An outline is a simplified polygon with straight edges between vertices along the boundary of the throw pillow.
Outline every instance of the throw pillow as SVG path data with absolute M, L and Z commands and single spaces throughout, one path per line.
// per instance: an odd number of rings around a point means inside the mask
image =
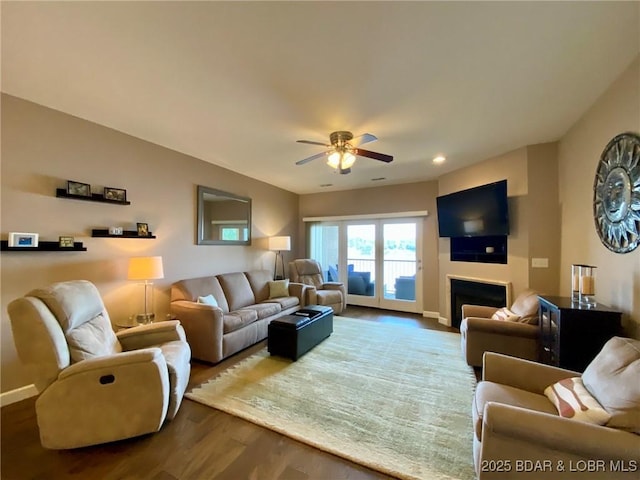
M 215 298 L 212 294 L 208 294 L 210 295 L 203 296 L 199 296 L 197 300 L 197 303 L 209 305 L 216 307 L 218 307 L 219 306 Z
M 520 320 L 520 316 L 514 313 L 507 308 L 504 307 L 499 309 L 493 314 L 491 318 L 495 320 L 507 321 L 511 321 L 516 322 Z
M 283 279 L 285 280 L 269 281 L 269 290 L 270 292 L 269 297 L 270 299 L 289 296 L 289 279 Z
M 586 389 L 580 377 L 574 377 L 561 380 L 546 388 L 544 393 L 555 406 L 560 416 L 584 422 L 600 425 L 606 424 L 609 420 L 611 416 Z
M 600 352 L 587 367 L 582 376 L 583 383 L 587 389 L 612 416 L 606 426 L 623 429 L 640 434 L 640 373 L 640 340 L 621 337 L 613 337 L 605 344 Z

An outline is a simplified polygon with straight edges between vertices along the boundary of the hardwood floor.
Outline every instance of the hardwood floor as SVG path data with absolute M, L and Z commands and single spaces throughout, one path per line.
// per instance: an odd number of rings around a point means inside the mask
M 328 479 L 370 480 L 391 478 L 377 472 L 316 449 L 269 430 L 184 398 L 177 416 L 157 433 L 103 445 L 67 451 L 46 450 L 40 445 L 34 407 L 36 399 L 32 398 L 1 408 L 0 476 L 4 480 L 77 479 L 230 480 L 283 480 Z M 424 318 L 420 315 L 349 306 L 341 315 L 378 322 L 403 324 L 421 328 L 458 331 L 441 325 L 434 319 Z M 214 366 L 193 361 L 189 389 L 205 381 L 261 349 L 267 344 L 263 341 Z

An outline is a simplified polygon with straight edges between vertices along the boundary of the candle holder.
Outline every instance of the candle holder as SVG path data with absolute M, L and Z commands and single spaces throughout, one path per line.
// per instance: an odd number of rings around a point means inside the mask
M 587 265 L 579 265 L 579 304 L 590 307 L 596 305 L 595 292 L 595 283 L 596 267 Z
M 580 285 L 580 273 L 579 269 L 581 265 L 577 264 L 571 264 L 571 299 L 572 303 L 579 303 L 580 297 L 579 299 Z

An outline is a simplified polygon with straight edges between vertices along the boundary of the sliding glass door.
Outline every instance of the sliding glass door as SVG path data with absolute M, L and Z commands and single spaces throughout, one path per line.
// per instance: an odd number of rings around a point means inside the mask
M 310 257 L 318 260 L 325 271 L 325 278 L 330 281 L 342 281 L 348 289 L 348 304 L 377 307 L 401 311 L 422 312 L 421 267 L 421 218 L 402 218 L 401 219 L 349 220 L 330 223 L 313 223 L 310 228 Z

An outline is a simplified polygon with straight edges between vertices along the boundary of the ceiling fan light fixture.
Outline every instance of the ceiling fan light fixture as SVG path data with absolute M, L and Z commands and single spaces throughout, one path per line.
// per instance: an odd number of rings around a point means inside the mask
M 335 151 L 328 156 L 327 160 L 327 164 L 333 168 L 335 169 L 339 167 L 340 163 L 340 158 L 341 156 L 339 152 Z
M 355 162 L 356 158 L 351 152 L 344 152 L 342 156 L 342 161 L 341 168 L 343 169 L 347 169 L 351 167 L 352 167 Z

